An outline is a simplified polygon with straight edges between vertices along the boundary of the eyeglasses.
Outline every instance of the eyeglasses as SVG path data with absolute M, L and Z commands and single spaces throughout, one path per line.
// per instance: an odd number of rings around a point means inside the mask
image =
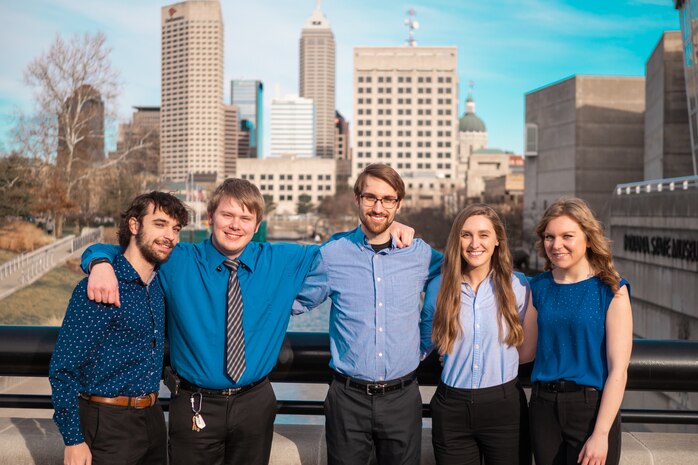
M 364 206 L 371 207 L 375 206 L 377 202 L 381 202 L 382 206 L 387 209 L 391 209 L 395 207 L 400 199 L 392 197 L 378 198 L 371 194 L 361 194 L 360 197 L 364 203 Z

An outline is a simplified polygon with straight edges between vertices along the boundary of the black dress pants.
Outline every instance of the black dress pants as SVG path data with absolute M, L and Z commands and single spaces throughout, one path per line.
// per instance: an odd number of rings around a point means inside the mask
M 374 451 L 379 465 L 419 465 L 421 456 L 422 405 L 421 396 L 416 379 L 402 389 L 378 395 L 367 395 L 365 391 L 360 390 L 334 379 L 330 386 L 324 406 L 326 421 L 326 434 L 328 465 L 367 465 Z
M 432 416 L 432 441 L 437 465 L 480 465 L 483 456 L 487 465 L 531 465 L 531 455 L 529 442 L 527 408 L 525 394 L 516 379 L 502 385 L 478 389 L 466 389 L 452 388 L 440 382 L 431 402 Z
M 91 452 L 93 465 L 167 465 L 167 432 L 162 408 L 159 404 L 143 409 L 138 409 L 95 403 L 79 398 L 80 419 L 85 440 Z
M 277 410 L 275 394 L 269 381 L 266 380 L 248 390 L 236 395 L 201 395 L 202 404 L 200 413 L 207 426 L 199 431 L 192 430 L 193 413 L 190 399 L 193 392 L 185 389 L 181 390 L 178 396 L 172 399 L 170 404 L 169 439 L 170 465 L 267 465 L 269 461 L 273 435 L 273 425 Z M 198 409 L 198 393 L 196 403 Z
M 587 386 L 578 392 L 556 393 L 548 392 L 534 384 L 530 404 L 530 416 L 532 444 L 536 465 L 576 465 L 578 456 L 583 446 L 593 431 L 601 401 L 601 392 Z M 621 442 L 621 426 L 619 413 L 616 417 L 609 433 L 609 441 L 606 465 L 618 465 L 620 460 Z

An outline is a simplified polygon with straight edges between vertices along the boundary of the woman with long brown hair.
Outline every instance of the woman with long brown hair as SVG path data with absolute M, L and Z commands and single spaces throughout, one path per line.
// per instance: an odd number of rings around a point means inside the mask
M 619 463 L 621 436 L 619 410 L 624 393 L 632 344 L 632 319 L 629 283 L 621 278 L 613 265 L 610 241 L 604 237 L 602 227 L 587 204 L 579 198 L 559 199 L 547 209 L 536 229 L 538 253 L 546 260 L 545 271 L 531 280 L 534 305 L 538 313 L 538 343 L 535 362 L 531 378 L 533 386 L 530 404 L 531 434 L 536 465 L 615 465 Z
M 531 461 L 525 396 L 517 380 L 519 362 L 530 361 L 535 350 L 535 311 L 531 308 L 529 284 L 523 274 L 512 272 L 512 262 L 503 225 L 495 211 L 487 205 L 475 204 L 463 209 L 455 219 L 448 238 L 440 282 L 431 284 L 439 287 L 437 298 L 433 298 L 434 292 L 429 292 L 425 305 L 428 311 L 435 307 L 433 326 L 433 342 L 444 359 L 441 381 L 431 402 L 433 419 L 432 428 L 433 445 L 437 464 L 479 465 L 483 454 L 488 465 L 527 464 Z

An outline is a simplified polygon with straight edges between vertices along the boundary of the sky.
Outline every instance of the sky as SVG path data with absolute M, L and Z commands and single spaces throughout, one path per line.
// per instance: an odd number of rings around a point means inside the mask
M 401 46 L 407 38 L 406 12 L 413 7 L 420 26 L 415 35 L 418 45 L 458 47 L 459 114 L 463 112 L 470 80 L 474 83 L 473 92 L 477 113 L 487 126 L 490 147 L 522 153 L 525 94 L 575 74 L 598 75 L 644 76 L 646 62 L 664 31 L 680 29 L 679 16 L 671 0 L 423 0 L 415 2 L 360 0 L 322 0 L 321 7 L 333 31 L 337 47 L 337 109 L 350 121 L 352 116 L 352 49 L 356 46 Z M 121 91 L 116 109 L 122 122 L 129 119 L 133 106 L 160 105 L 160 9 L 171 2 L 148 0 L 34 0 L 20 2 L 1 0 L 4 19 L 0 41 L 0 153 L 12 148 L 11 128 L 17 111 L 32 112 L 32 89 L 22 82 L 23 72 L 31 60 L 47 50 L 57 33 L 65 37 L 88 32 L 104 31 L 110 44 L 112 65 L 120 72 Z M 280 96 L 298 92 L 299 37 L 304 23 L 315 7 L 316 0 L 222 0 L 225 41 L 225 100 L 229 103 L 230 79 L 260 79 L 265 85 L 264 112 L 268 120 L 269 106 L 278 89 Z

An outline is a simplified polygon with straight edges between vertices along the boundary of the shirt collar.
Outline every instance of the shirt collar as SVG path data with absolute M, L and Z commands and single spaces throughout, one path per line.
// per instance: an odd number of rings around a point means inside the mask
M 204 247 L 206 260 L 210 268 L 218 268 L 222 266 L 227 257 L 220 252 L 212 243 L 212 236 L 208 236 L 210 237 L 204 241 Z M 245 248 L 238 259 L 243 266 L 253 272 L 260 250 L 260 244 L 252 240 Z
M 119 253 L 114 260 L 114 269 L 118 279 L 127 282 L 132 282 L 136 281 L 148 285 L 152 280 L 154 276 L 153 274 L 147 283 L 143 281 L 138 273 L 135 269 L 122 253 Z M 154 274 L 158 269 L 157 265 L 154 270 Z
M 347 236 L 352 242 L 362 249 L 369 249 L 373 252 L 373 249 L 361 227 L 359 226 Z M 388 253 L 396 248 L 395 241 L 391 234 L 391 246 L 385 249 L 377 253 Z
M 482 282 L 479 287 L 480 290 L 485 289 L 490 289 L 492 286 L 492 278 L 493 270 L 491 270 Z M 472 287 L 467 283 L 463 280 L 461 283 L 461 292 L 463 292 L 470 295 L 474 295 L 474 291 Z

